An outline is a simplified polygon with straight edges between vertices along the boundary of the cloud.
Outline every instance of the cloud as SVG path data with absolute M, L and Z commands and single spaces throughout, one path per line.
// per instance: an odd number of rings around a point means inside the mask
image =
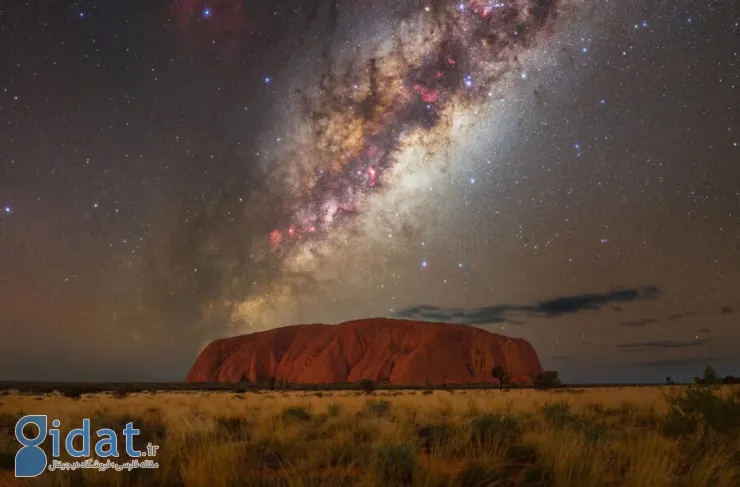
M 671 314 L 666 317 L 666 320 L 671 321 L 676 321 L 686 317 L 690 317 L 695 316 L 698 314 L 695 312 L 688 312 L 684 313 L 677 313 Z
M 629 327 L 643 327 L 658 322 L 658 320 L 649 318 L 644 318 L 646 319 L 642 319 L 634 321 L 628 321 L 620 323 L 620 326 Z
M 534 310 L 537 313 L 543 314 L 547 316 L 557 316 L 587 310 L 595 310 L 615 302 L 630 302 L 645 299 L 652 299 L 656 297 L 660 294 L 658 288 L 653 286 L 647 286 L 641 289 L 630 289 L 616 290 L 608 293 L 596 294 L 586 294 L 556 298 L 538 303 Z
M 521 324 L 512 315 L 524 314 L 541 317 L 553 317 L 576 313 L 588 310 L 597 310 L 606 306 L 610 306 L 617 302 L 623 303 L 640 300 L 653 299 L 659 296 L 660 290 L 652 285 L 637 289 L 620 289 L 605 293 L 591 293 L 553 298 L 528 305 L 518 305 L 504 304 L 473 308 L 444 308 L 428 305 L 419 305 L 407 308 L 394 314 L 395 317 L 401 318 L 458 323 L 471 325 L 500 323 L 507 322 L 515 324 Z
M 553 357 L 549 360 L 556 361 L 565 363 L 569 363 L 572 362 L 572 357 L 568 356 L 556 356 L 554 357 Z
M 715 362 L 719 359 L 715 357 L 708 357 L 703 358 L 668 359 L 649 360 L 635 363 L 635 365 L 640 367 L 671 368 L 675 367 L 679 368 L 681 367 L 694 368 L 703 366 L 708 363 Z
M 618 344 L 617 348 L 627 351 L 644 351 L 654 349 L 666 349 L 689 348 L 698 347 L 703 345 L 708 341 L 703 339 L 696 339 L 698 340 L 684 341 L 663 340 L 659 341 L 637 342 Z

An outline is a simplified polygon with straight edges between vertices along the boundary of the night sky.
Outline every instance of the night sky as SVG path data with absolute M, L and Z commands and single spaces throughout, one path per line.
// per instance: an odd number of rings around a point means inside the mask
M 558 370 L 566 382 L 639 382 L 690 379 L 711 362 L 720 374 L 740 375 L 740 61 L 740 4 L 732 1 L 440 0 L 223 0 L 28 2 L 17 0 L 0 5 L 0 380 L 91 381 L 181 381 L 198 353 L 213 338 L 300 323 L 335 323 L 361 317 L 391 316 L 465 323 L 532 342 L 545 368 Z

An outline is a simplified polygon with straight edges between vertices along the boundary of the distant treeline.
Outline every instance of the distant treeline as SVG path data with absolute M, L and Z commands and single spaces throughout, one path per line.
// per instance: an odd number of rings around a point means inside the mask
M 65 383 L 43 382 L 0 382 L 0 393 L 7 393 L 11 391 L 33 395 L 58 393 L 68 397 L 79 397 L 83 394 L 108 393 L 123 396 L 129 394 L 147 392 L 189 392 L 206 391 L 239 393 L 263 391 L 358 391 L 363 392 L 409 390 L 474 390 L 497 389 L 509 390 L 516 389 L 573 389 L 635 387 L 652 387 L 666 385 L 691 385 L 678 383 L 669 377 L 665 377 L 665 383 L 613 383 L 561 384 L 557 371 L 544 371 L 530 384 L 509 383 L 504 373 L 501 383 L 455 384 L 397 385 L 385 383 L 377 383 L 367 378 L 355 383 L 315 384 L 296 384 L 274 378 L 261 382 L 243 382 L 237 383 L 215 382 L 193 383 L 149 383 L 145 382 L 127 383 Z M 703 377 L 694 377 L 693 384 L 740 384 L 740 377 L 729 376 L 719 377 L 710 366 L 705 369 Z

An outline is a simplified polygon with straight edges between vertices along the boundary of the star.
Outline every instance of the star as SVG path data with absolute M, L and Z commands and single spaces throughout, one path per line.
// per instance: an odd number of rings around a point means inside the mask
M 10 206 L 6 206 L 4 207 L 4 211 L 7 215 L 8 214 L 12 213 L 12 210 Z
M 202 11 L 202 17 L 206 19 L 209 19 L 212 15 L 212 11 L 209 7 L 205 7 Z

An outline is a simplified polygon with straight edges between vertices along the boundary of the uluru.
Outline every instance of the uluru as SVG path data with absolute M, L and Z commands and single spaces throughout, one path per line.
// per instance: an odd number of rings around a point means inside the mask
M 294 384 L 328 384 L 355 383 L 369 378 L 379 384 L 406 386 L 497 383 L 491 372 L 494 367 L 501 366 L 508 374 L 512 383 L 528 383 L 543 370 L 533 347 L 526 340 L 506 337 L 467 325 L 380 318 L 349 321 L 337 325 L 317 324 L 289 326 L 216 340 L 207 345 L 198 357 L 187 375 L 185 382 L 264 382 L 272 378 Z

